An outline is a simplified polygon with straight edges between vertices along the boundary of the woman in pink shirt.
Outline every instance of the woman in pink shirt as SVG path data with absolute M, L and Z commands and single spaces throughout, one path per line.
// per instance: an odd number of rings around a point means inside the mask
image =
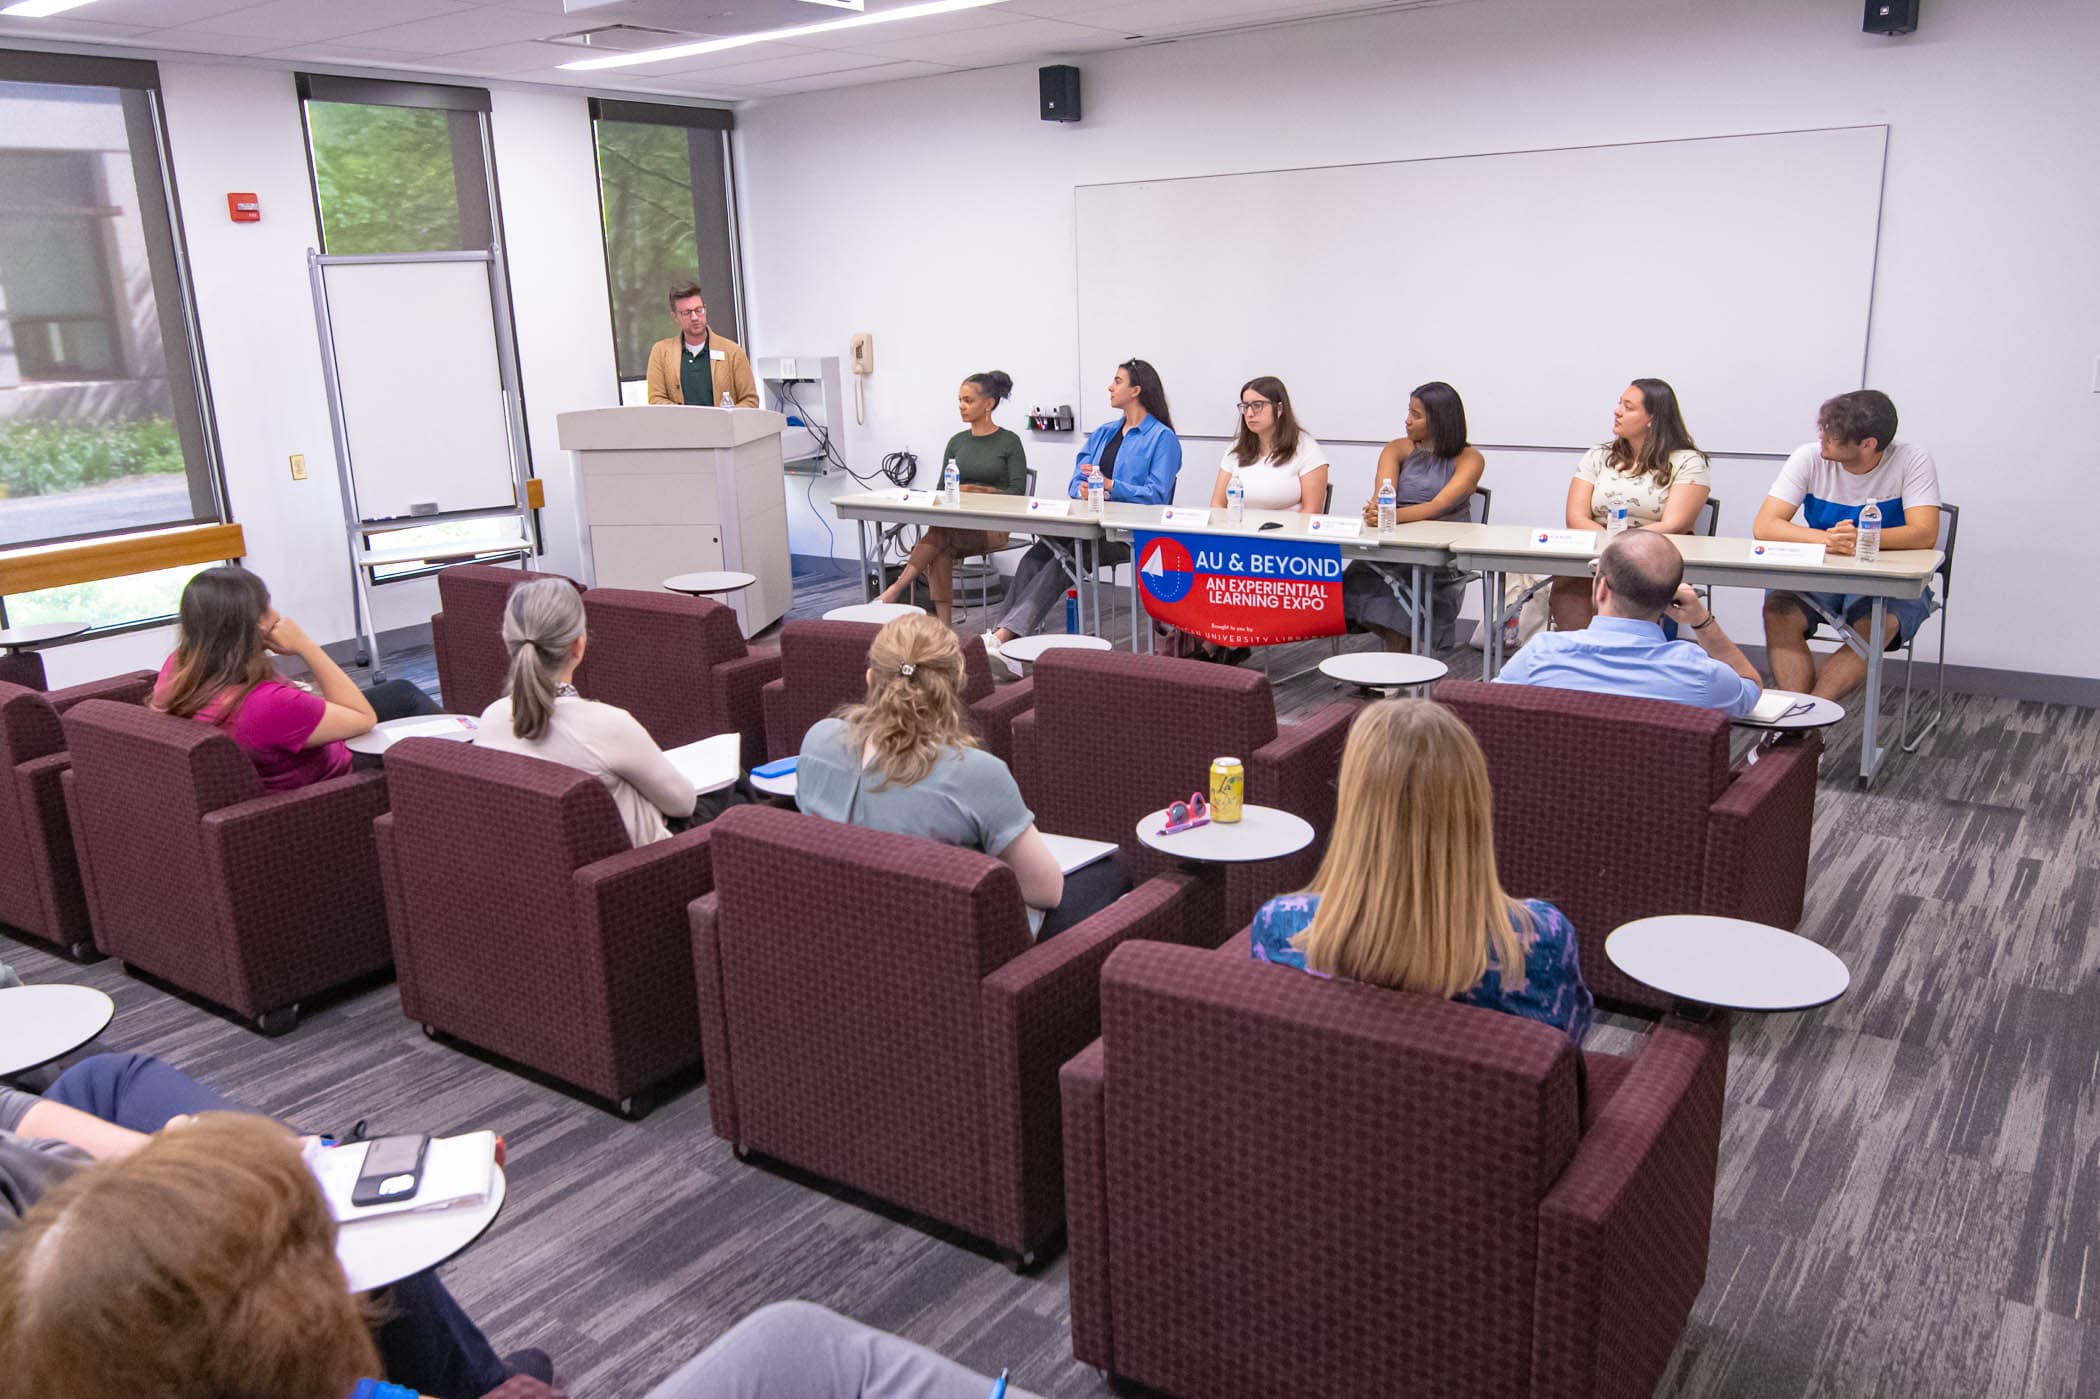
M 276 612 L 261 578 L 235 565 L 201 571 L 186 585 L 179 604 L 177 647 L 161 668 L 152 706 L 177 717 L 193 718 L 222 727 L 255 762 L 267 791 L 290 791 L 349 772 L 353 758 L 343 741 L 369 731 L 380 719 L 437 712 L 436 706 L 408 681 L 390 681 L 365 693 L 296 622 Z M 270 655 L 296 656 L 306 667 L 319 694 L 280 679 Z

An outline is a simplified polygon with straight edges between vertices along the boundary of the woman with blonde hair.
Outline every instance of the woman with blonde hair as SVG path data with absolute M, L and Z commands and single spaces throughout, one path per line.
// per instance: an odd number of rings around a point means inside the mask
M 481 714 L 476 746 L 523 754 L 591 773 L 609 790 L 635 847 L 662 840 L 691 824 L 698 800 L 693 783 L 669 760 L 641 724 L 623 708 L 582 698 L 572 680 L 586 653 L 585 615 L 580 594 L 569 581 L 549 577 L 515 587 L 506 599 L 502 633 L 511 658 L 504 694 Z
M 921 613 L 898 618 L 881 628 L 870 648 L 866 698 L 809 728 L 797 764 L 797 803 L 803 812 L 833 820 L 979 850 L 1013 867 L 1038 941 L 1111 904 L 1130 884 L 1113 860 L 1102 860 L 1066 876 L 1003 761 L 980 747 L 968 728 L 962 651 L 952 629 Z
M 1307 890 L 1272 899 L 1257 913 L 1252 929 L 1252 956 L 1325 975 L 1444 998 L 1541 1021 L 1563 1030 L 1579 1046 L 1595 1009 L 1580 970 L 1574 930 L 1557 908 L 1541 900 L 1516 900 L 1503 891 L 1496 872 L 1491 794 L 1484 754 L 1462 721 L 1434 701 L 1400 700 L 1371 705 L 1352 725 L 1342 757 L 1335 826 L 1322 862 Z

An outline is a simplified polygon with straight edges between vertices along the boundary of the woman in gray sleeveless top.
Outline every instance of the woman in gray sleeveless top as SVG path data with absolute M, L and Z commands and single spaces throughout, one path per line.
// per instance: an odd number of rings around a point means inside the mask
M 1388 480 L 1396 483 L 1396 522 L 1469 519 L 1470 501 L 1484 471 L 1484 456 L 1468 442 L 1463 400 L 1448 384 L 1436 380 L 1416 388 L 1408 401 L 1405 436 L 1388 443 L 1380 456 L 1372 496 L 1363 511 L 1366 526 L 1377 525 L 1377 493 Z M 1409 608 L 1411 569 L 1360 562 L 1349 565 L 1343 576 L 1343 611 L 1351 630 L 1368 630 L 1378 635 L 1387 651 L 1409 651 L 1413 619 Z M 1432 591 L 1433 649 L 1449 647 L 1464 589 L 1457 569 L 1441 570 Z

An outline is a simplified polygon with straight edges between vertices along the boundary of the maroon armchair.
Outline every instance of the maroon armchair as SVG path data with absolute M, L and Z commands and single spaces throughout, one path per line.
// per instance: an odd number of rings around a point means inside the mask
M 1041 829 L 1059 834 L 1118 842 L 1136 879 L 1174 866 L 1173 860 L 1138 843 L 1134 830 L 1139 817 L 1206 787 L 1212 759 L 1236 755 L 1245 765 L 1245 801 L 1290 810 L 1313 824 L 1316 840 L 1304 851 L 1285 859 L 1225 867 L 1225 908 L 1211 941 L 1246 923 L 1267 896 L 1308 883 L 1331 831 L 1341 748 L 1360 704 L 1349 700 L 1325 707 L 1302 723 L 1278 726 L 1269 680 L 1258 674 L 1202 662 L 1108 651 L 1053 649 L 1036 662 L 1031 679 L 1012 689 L 1031 688 L 1030 707 L 1013 721 L 1014 773 Z
M 432 641 L 442 702 L 449 712 L 475 716 L 501 696 L 508 671 L 508 654 L 501 635 L 503 609 L 509 592 L 521 583 L 563 575 L 479 564 L 466 564 L 444 569 L 438 575 L 440 611 L 431 617 Z M 564 578 L 583 592 L 582 585 Z M 579 689 L 587 682 L 579 675 Z
M 1433 693 L 1469 726 L 1485 752 L 1494 793 L 1497 858 L 1501 882 L 1514 896 L 1544 898 L 1559 907 L 1576 928 L 1583 973 L 1596 997 L 1651 1012 L 1669 1007 L 1670 998 L 1621 974 L 1604 955 L 1604 941 L 1617 926 L 1647 915 L 1690 913 L 1728 915 L 1791 929 L 1802 915 L 1821 738 L 1813 732 L 1758 751 L 1758 762 L 1737 769 L 1730 766 L 1730 720 L 1718 711 L 1666 702 L 1539 687 L 1445 681 Z
M 765 762 L 764 714 L 760 696 L 762 687 L 782 673 L 778 650 L 748 650 L 733 610 L 709 599 L 632 590 L 598 589 L 586 592 L 589 696 L 630 711 L 662 748 L 674 747 L 721 733 L 740 732 L 745 768 Z
M 60 716 L 74 705 L 94 697 L 137 706 L 150 694 L 155 674 L 142 671 L 47 693 L 0 681 L 0 923 L 59 947 L 79 962 L 98 959 L 60 781 L 69 764 Z
M 865 697 L 868 649 L 880 628 L 877 624 L 818 620 L 793 620 L 782 625 L 780 641 L 781 673 L 762 690 L 768 761 L 797 755 L 808 728 L 842 707 Z M 1029 691 L 1021 686 L 995 687 L 981 636 L 961 638 L 965 667 L 964 697 L 973 728 L 984 747 L 1005 761 L 1011 761 L 1010 735 L 1015 716 L 1027 707 Z
M 267 795 L 251 758 L 217 727 L 101 698 L 78 703 L 61 717 L 71 764 L 62 777 L 96 943 L 102 952 L 239 1014 L 268 1034 L 294 1027 L 300 1000 L 386 968 L 390 959 L 371 822 L 386 809 L 386 784 L 378 773 L 353 773 L 292 791 Z
M 699 1061 L 699 1044 L 685 907 L 711 888 L 708 827 L 635 849 L 606 788 L 589 774 L 531 757 L 432 739 L 407 739 L 387 750 L 390 811 L 376 824 L 402 1008 L 406 1017 L 613 1102 L 628 1116 L 645 1111 L 657 1087 Z
M 38 691 L 46 689 L 47 684 L 45 668 L 40 653 L 25 650 L 11 653 L 0 653 L 0 682 Z
M 1056 1078 L 1058 1066 L 1097 1033 L 1096 986 L 1102 959 L 1127 939 L 1183 939 L 1191 880 L 1176 874 L 1150 881 L 1102 912 L 1040 944 L 1031 943 L 1017 881 L 1008 866 L 975 852 L 764 807 L 736 807 L 713 823 L 716 891 L 692 907 L 691 928 L 714 1131 L 743 1151 L 761 1152 L 953 1226 L 1029 1263 L 1062 1222 L 1064 1198 Z
M 1632 1058 L 1590 1055 L 1586 1114 L 1576 1051 L 1558 1030 L 1515 1016 L 1249 962 L 1237 947 L 1210 952 L 1137 944 L 1117 950 L 1101 977 L 1102 1037 L 1063 1068 L 1073 1353 L 1083 1362 L 1177 1395 L 1434 1395 L 1441 1399 L 1628 1399 L 1653 1393 L 1705 1275 L 1726 1070 L 1727 1023 L 1664 1022 Z

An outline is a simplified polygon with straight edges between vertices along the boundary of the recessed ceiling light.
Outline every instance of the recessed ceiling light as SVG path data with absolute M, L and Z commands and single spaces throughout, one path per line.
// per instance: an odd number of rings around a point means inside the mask
M 31 18 L 47 17 L 88 4 L 92 0 L 19 0 L 19 2 L 0 9 L 0 16 Z
M 929 0 L 919 3 L 843 19 L 717 39 L 700 41 L 631 53 L 589 58 L 559 65 L 563 70 L 592 70 L 616 68 L 724 51 L 761 43 L 955 12 L 1005 2 L 1001 0 Z M 45 3 L 49 0 L 30 0 L 30 3 Z M 81 3 L 85 0 L 64 0 L 68 3 Z

